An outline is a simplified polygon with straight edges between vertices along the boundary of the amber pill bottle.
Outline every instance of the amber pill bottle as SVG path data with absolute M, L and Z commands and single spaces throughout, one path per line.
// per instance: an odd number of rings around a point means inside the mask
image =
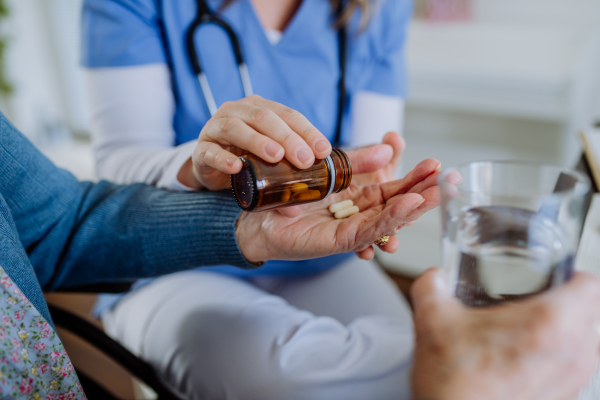
M 312 167 L 302 170 L 293 166 L 285 159 L 278 163 L 268 163 L 254 155 L 248 154 L 240 156 L 243 166 L 241 172 L 231 176 L 231 186 L 236 199 L 241 208 L 246 211 L 262 211 L 274 208 L 308 203 L 322 200 L 331 194 L 340 192 L 349 187 L 352 177 L 352 168 L 348 157 L 344 151 L 334 148 L 330 156 L 322 160 L 316 160 Z

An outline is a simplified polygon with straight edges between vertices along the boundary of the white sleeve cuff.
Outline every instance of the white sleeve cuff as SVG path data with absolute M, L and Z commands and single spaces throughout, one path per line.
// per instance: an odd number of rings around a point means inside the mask
M 181 183 L 177 178 L 178 175 L 181 168 L 191 156 L 197 144 L 196 140 L 191 141 L 177 146 L 171 157 L 167 162 L 161 177 L 155 185 L 159 188 L 175 191 L 192 191 L 197 190 Z
M 387 132 L 393 131 L 402 134 L 403 129 L 404 111 L 404 101 L 401 97 L 386 95 L 378 93 L 366 91 L 356 92 L 352 99 L 351 106 L 351 134 L 350 147 L 360 147 L 380 143 Z

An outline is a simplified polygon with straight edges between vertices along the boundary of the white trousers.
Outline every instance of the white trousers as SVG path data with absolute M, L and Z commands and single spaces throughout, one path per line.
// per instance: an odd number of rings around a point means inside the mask
M 305 278 L 259 278 L 250 282 L 213 272 L 191 271 L 166 276 L 128 295 L 114 309 L 104 313 L 103 320 L 107 332 L 138 356 L 150 363 L 164 382 L 184 399 L 303 400 L 351 400 L 410 399 L 409 378 L 413 345 L 413 330 L 411 313 L 406 302 L 393 284 L 374 263 L 353 259 L 325 273 Z

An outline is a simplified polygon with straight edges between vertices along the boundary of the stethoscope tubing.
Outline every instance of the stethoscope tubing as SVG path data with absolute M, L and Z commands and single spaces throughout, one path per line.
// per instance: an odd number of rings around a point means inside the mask
M 204 72 L 200 72 L 197 76 L 199 82 L 204 96 L 211 115 L 212 116 L 216 113 L 218 109 L 211 90 L 208 81 Z M 253 91 L 248 69 L 246 63 L 238 64 L 238 68 L 243 88 L 245 97 L 251 96 L 253 93 Z
M 217 109 L 216 103 L 205 73 L 202 68 L 198 54 L 195 45 L 194 36 L 197 31 L 202 25 L 211 23 L 219 26 L 225 31 L 229 38 L 233 49 L 243 87 L 245 97 L 251 96 L 253 93 L 251 81 L 248 69 L 243 56 L 237 36 L 229 24 L 218 15 L 214 13 L 209 9 L 204 0 L 197 0 L 198 10 L 197 16 L 190 27 L 186 35 L 186 45 L 193 71 L 196 74 L 211 115 L 212 116 L 216 113 Z

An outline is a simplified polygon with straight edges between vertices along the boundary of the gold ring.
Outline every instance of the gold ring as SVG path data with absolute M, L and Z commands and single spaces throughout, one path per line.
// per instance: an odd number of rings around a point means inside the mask
M 390 239 L 390 236 L 386 235 L 384 236 L 383 236 L 376 241 L 375 240 L 375 244 L 380 245 L 380 246 L 384 245 L 388 243 Z

